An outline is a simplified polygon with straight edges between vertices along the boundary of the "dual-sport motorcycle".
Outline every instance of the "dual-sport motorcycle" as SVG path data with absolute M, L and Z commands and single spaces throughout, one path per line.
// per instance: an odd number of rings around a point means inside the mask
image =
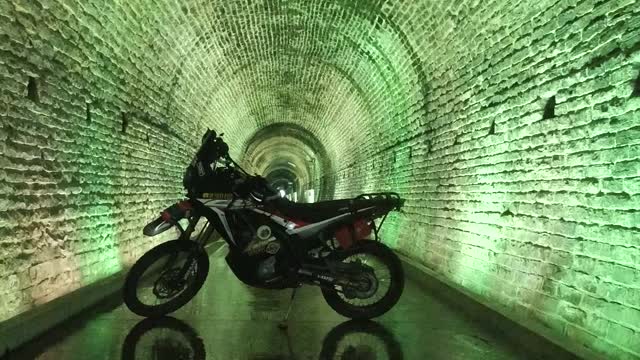
M 187 199 L 174 204 L 162 212 L 160 217 L 145 226 L 143 233 L 148 236 L 155 236 L 175 227 L 180 235 L 178 239 L 162 243 L 145 253 L 128 272 L 123 291 L 124 301 L 131 311 L 144 317 L 158 317 L 177 310 L 193 298 L 205 282 L 209 269 L 209 258 L 204 246 L 216 231 L 228 245 L 227 264 L 238 279 L 249 286 L 272 289 L 295 289 L 304 284 L 319 286 L 323 296 L 330 307 L 343 316 L 356 319 L 368 319 L 382 315 L 396 304 L 404 288 L 403 269 L 399 258 L 379 240 L 379 230 L 390 211 L 400 209 L 405 201 L 395 193 L 363 194 L 352 199 L 338 200 L 313 203 L 295 203 L 284 198 L 261 177 L 249 175 L 228 154 L 228 145 L 211 129 L 203 137 L 201 146 L 185 172 L 183 184 L 187 191 Z

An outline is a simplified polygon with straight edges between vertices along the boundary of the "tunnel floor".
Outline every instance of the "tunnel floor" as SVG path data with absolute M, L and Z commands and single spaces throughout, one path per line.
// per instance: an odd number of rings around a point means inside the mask
M 404 294 L 394 309 L 372 322 L 353 322 L 335 313 L 325 303 L 318 288 L 305 286 L 298 290 L 286 331 L 278 327 L 287 309 L 291 291 L 274 291 L 249 288 L 236 279 L 225 263 L 226 246 L 211 254 L 211 267 L 207 283 L 194 299 L 170 318 L 159 321 L 144 320 L 132 313 L 119 301 L 101 305 L 8 355 L 8 359 L 199 359 L 249 359 L 253 360 L 282 359 L 474 359 L 525 359 L 519 351 L 490 330 L 480 326 L 432 296 L 415 282 L 407 280 Z

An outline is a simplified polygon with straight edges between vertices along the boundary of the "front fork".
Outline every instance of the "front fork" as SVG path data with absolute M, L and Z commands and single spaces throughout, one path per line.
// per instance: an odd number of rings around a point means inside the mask
M 204 246 L 207 239 L 209 239 L 215 230 L 213 226 L 208 221 L 205 225 L 203 229 L 194 240 L 191 240 L 191 236 L 195 230 L 198 223 L 202 216 L 194 216 L 189 219 L 189 224 L 185 229 L 178 223 L 175 224 L 180 233 L 179 240 L 190 241 L 196 241 L 200 246 L 200 248 Z M 180 271 L 177 278 L 180 279 L 184 279 L 191 267 L 195 259 L 196 254 L 190 253 Z M 178 254 L 173 254 L 168 260 L 164 268 L 166 269 L 170 269 L 178 258 Z

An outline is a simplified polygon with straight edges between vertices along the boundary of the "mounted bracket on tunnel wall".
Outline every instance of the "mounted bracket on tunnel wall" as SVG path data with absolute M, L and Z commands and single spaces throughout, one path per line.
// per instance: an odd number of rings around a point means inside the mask
M 27 98 L 33 102 L 35 103 L 39 103 L 40 99 L 37 79 L 34 77 L 30 76 L 28 79 L 27 88 Z
M 515 215 L 510 209 L 506 209 L 506 210 L 502 212 L 500 216 L 503 217 L 509 216 L 512 217 Z
M 552 95 L 547 101 L 544 108 L 543 119 L 550 119 L 555 117 L 556 95 Z
M 495 120 L 493 120 L 490 126 L 488 135 L 494 135 L 496 130 L 496 125 Z
M 633 90 L 631 96 L 632 97 L 640 97 L 640 69 L 636 78 L 633 85 Z
M 85 104 L 85 119 L 87 124 L 91 123 L 92 118 L 91 109 L 91 102 L 87 101 Z
M 125 112 L 121 112 L 121 133 L 125 134 L 127 130 L 129 123 L 128 114 Z

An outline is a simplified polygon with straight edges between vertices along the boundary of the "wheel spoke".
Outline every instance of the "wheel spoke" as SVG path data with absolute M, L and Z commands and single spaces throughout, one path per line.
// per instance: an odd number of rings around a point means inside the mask
M 338 292 L 339 296 L 346 302 L 355 306 L 366 306 L 374 304 L 384 297 L 391 287 L 391 277 L 390 270 L 386 264 L 380 259 L 371 254 L 358 253 L 350 256 L 343 260 L 344 263 L 358 263 L 362 266 L 371 269 L 371 273 L 363 273 L 364 278 L 360 278 L 359 282 L 365 280 L 370 283 L 369 291 L 347 289 L 346 293 L 352 297 L 351 299 L 345 295 L 345 291 Z
M 188 265 L 186 260 L 190 257 L 188 253 L 179 252 L 160 257 L 152 264 L 148 268 L 143 275 L 138 283 L 137 292 L 139 300 L 144 304 L 152 306 L 158 306 L 170 301 L 178 296 L 193 283 L 193 279 L 197 271 L 197 262 L 194 261 Z M 178 279 L 179 275 L 185 267 L 187 266 L 185 279 Z M 179 288 L 175 288 L 176 284 L 180 284 Z

